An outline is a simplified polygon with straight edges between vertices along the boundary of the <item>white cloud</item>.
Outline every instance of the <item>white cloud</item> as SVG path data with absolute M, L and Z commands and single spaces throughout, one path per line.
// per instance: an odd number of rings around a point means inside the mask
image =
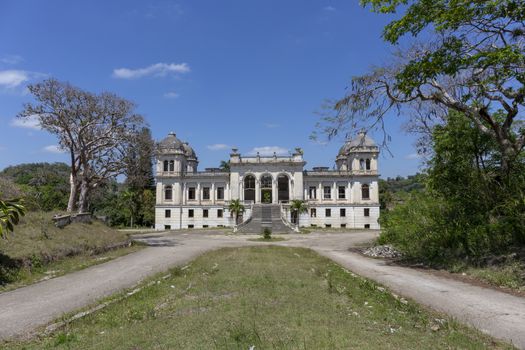
M 12 119 L 10 125 L 14 127 L 28 128 L 29 129 L 40 130 L 41 128 L 39 120 L 37 115 L 32 115 L 27 117 L 21 118 L 16 118 Z
M 332 6 L 327 6 L 323 8 L 324 11 L 328 11 L 331 12 L 336 11 L 336 8 Z
M 29 72 L 20 70 L 5 70 L 0 72 L 0 87 L 13 88 L 17 87 L 30 79 Z
M 209 145 L 206 147 L 210 150 L 215 151 L 229 149 L 232 147 L 226 144 L 211 144 L 213 145 Z
M 190 72 L 190 68 L 188 64 L 184 63 L 177 64 L 175 63 L 157 63 L 144 68 L 131 69 L 127 68 L 119 68 L 113 70 L 113 77 L 123 79 L 134 79 L 143 77 L 148 76 L 154 76 L 161 77 L 165 76 L 169 74 L 179 74 L 186 73 Z
M 413 153 L 406 155 L 404 158 L 408 160 L 419 159 L 423 157 L 420 154 L 416 153 Z
M 21 56 L 17 55 L 4 55 L 0 57 L 0 63 L 6 64 L 13 65 L 17 64 L 23 61 L 23 59 Z
M 289 150 L 285 148 L 277 146 L 264 146 L 260 147 L 256 147 L 252 149 L 252 150 L 247 153 L 250 155 L 256 155 L 258 151 L 261 156 L 272 156 L 275 151 L 276 155 L 287 155 L 289 154 Z
M 64 153 L 64 150 L 60 149 L 61 148 L 57 145 L 50 145 L 43 147 L 42 151 L 50 153 L 59 154 Z
M 276 128 L 280 127 L 280 125 L 276 123 L 266 123 L 263 125 L 267 128 Z
M 171 99 L 175 99 L 179 97 L 180 95 L 176 92 L 170 91 L 172 92 L 168 92 L 163 95 L 166 98 Z

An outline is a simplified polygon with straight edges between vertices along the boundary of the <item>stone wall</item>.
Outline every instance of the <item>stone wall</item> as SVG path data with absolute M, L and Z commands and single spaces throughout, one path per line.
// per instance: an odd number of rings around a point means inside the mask
M 55 215 L 52 219 L 55 224 L 56 227 L 61 228 L 62 228 L 72 223 L 91 223 L 92 221 L 92 215 L 89 213 L 79 213 L 81 214 L 65 215 Z

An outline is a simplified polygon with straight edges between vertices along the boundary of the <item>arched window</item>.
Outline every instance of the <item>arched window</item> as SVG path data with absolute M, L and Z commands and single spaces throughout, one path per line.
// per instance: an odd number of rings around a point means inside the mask
M 359 164 L 359 169 L 361 170 L 365 170 L 365 161 L 364 159 L 360 159 Z
M 371 161 L 370 159 L 366 159 L 366 170 L 371 170 Z
M 255 200 L 255 177 L 252 175 L 246 175 L 244 179 L 244 200 L 256 201 Z
M 370 192 L 369 185 L 367 184 L 363 184 L 361 187 L 362 195 L 362 199 L 370 199 Z
M 174 170 L 174 162 L 175 161 L 171 160 L 169 162 L 169 171 L 173 172 Z
M 164 160 L 163 165 L 163 171 L 167 172 L 169 168 L 168 167 L 168 160 Z
M 166 186 L 165 189 L 165 200 L 172 200 L 172 186 Z
M 270 189 L 272 188 L 272 176 L 267 174 L 262 176 L 260 182 L 261 180 L 261 188 L 265 188 Z

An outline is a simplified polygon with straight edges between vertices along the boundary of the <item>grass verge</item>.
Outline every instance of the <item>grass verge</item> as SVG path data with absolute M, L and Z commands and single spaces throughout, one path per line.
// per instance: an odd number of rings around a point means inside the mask
M 9 235 L 7 240 L 0 240 L 0 291 L 9 290 L 41 280 L 58 276 L 65 273 L 84 268 L 140 249 L 138 245 L 130 246 L 128 235 L 113 229 L 100 222 L 95 221 L 90 224 L 83 224 L 77 223 L 69 225 L 62 229 L 56 228 L 51 220 L 52 213 L 30 212 L 21 221 L 13 233 Z
M 77 349 L 248 349 L 253 346 L 258 350 L 271 348 L 288 349 L 439 349 L 460 348 L 464 349 L 511 348 L 476 331 L 463 326 L 441 315 L 424 309 L 416 304 L 394 296 L 385 289 L 368 280 L 358 277 L 325 258 L 308 249 L 271 246 L 258 247 L 227 248 L 205 254 L 183 268 L 172 269 L 170 276 L 159 275 L 145 283 L 141 291 L 70 324 L 58 332 L 30 342 L 9 342 L 2 344 L 4 349 L 39 349 L 44 348 Z
M 262 242 L 273 242 L 282 241 L 286 241 L 287 239 L 283 237 L 273 237 L 269 238 L 259 237 L 260 238 L 256 238 L 248 239 L 248 241 Z

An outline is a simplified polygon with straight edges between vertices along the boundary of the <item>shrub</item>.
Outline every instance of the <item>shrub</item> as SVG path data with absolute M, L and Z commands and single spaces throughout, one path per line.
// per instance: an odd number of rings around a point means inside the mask
M 271 238 L 271 229 L 267 227 L 266 226 L 263 230 L 263 238 L 266 240 L 271 240 L 272 236 Z

